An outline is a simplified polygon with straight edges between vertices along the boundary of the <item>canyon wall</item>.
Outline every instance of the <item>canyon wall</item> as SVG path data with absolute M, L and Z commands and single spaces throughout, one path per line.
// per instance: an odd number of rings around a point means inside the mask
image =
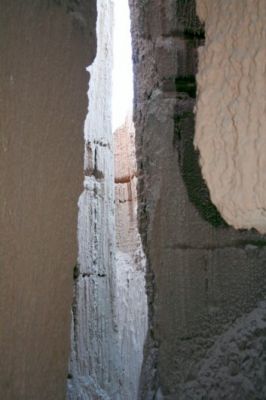
M 0 8 L 0 49 L 1 55 L 0 84 L 0 183 L 2 240 L 0 246 L 1 277 L 0 282 L 0 398 L 28 400 L 64 400 L 70 344 L 70 318 L 73 278 L 74 284 L 71 337 L 72 344 L 68 377 L 68 400 L 114 399 L 210 399 L 245 400 L 266 398 L 265 370 L 266 366 L 265 324 L 266 318 L 266 237 L 252 230 L 236 230 L 226 224 L 265 231 L 263 186 L 264 148 L 263 130 L 265 63 L 263 19 L 266 11 L 263 0 L 232 2 L 198 0 L 198 19 L 195 0 L 130 0 L 135 78 L 134 118 L 136 129 L 137 169 L 134 157 L 134 129 L 129 120 L 115 133 L 114 142 L 111 127 L 112 1 L 98 0 L 97 57 L 87 73 L 84 67 L 93 62 L 96 51 L 96 1 L 48 0 L 2 0 Z M 78 262 L 76 256 L 77 199 L 81 191 L 83 148 L 82 133 L 87 103 L 86 91 L 90 74 L 89 111 L 85 124 L 84 190 L 79 199 L 78 234 Z M 145 270 L 148 299 L 148 335 L 146 340 L 139 393 L 138 387 L 147 322 L 147 307 L 144 285 Z M 136 224 L 137 196 L 139 201 L 138 218 L 141 242 Z M 196 139 L 194 109 L 197 95 Z
M 143 349 L 147 331 L 147 298 L 145 290 L 145 282 L 146 260 L 143 252 L 141 240 L 138 230 L 137 221 L 137 174 L 135 150 L 135 132 L 132 118 L 128 117 L 123 125 L 114 132 L 115 178 L 115 200 L 116 206 L 115 210 L 116 240 L 116 261 L 115 265 L 117 281 L 116 286 L 116 302 L 119 352 L 121 359 L 121 372 L 120 379 L 122 383 L 121 399 L 137 400 L 140 375 L 143 358 Z
M 97 23 L 97 53 L 93 64 L 89 69 L 91 79 L 88 93 L 89 109 L 85 124 L 85 139 L 84 190 L 79 199 L 78 242 L 79 247 L 77 264 L 74 275 L 74 295 L 72 315 L 72 347 L 70 363 L 70 371 L 68 383 L 68 399 L 104 399 L 109 398 L 109 394 L 117 392 L 119 387 L 119 367 L 116 337 L 116 324 L 114 310 L 115 258 L 114 181 L 114 165 L 111 122 L 112 56 L 112 42 L 113 8 L 112 1 L 98 0 L 97 5 L 98 14 Z
M 86 91 L 88 76 L 84 68 L 94 59 L 96 48 L 96 1 L 30 1 L 2 0 L 0 7 L 0 72 L 0 118 L 1 122 L 0 143 L 0 188 L 1 208 L 0 219 L 1 233 L 0 256 L 1 273 L 0 286 L 0 399 L 43 400 L 65 399 L 65 391 L 70 341 L 70 315 L 72 295 L 72 276 L 76 258 L 77 201 L 81 188 L 83 149 L 82 133 L 87 104 Z
M 84 190 L 79 200 L 79 210 L 78 233 L 79 253 L 78 260 L 74 273 L 74 296 L 72 314 L 72 346 L 68 379 L 68 399 L 73 400 L 80 399 L 84 400 L 89 399 L 136 400 L 143 355 L 143 348 L 147 327 L 147 300 L 145 292 L 145 260 L 137 227 L 136 174 L 136 162 L 134 153 L 134 129 L 130 119 L 113 135 L 111 126 L 112 74 L 113 6 L 112 1 L 99 0 L 97 7 L 98 11 L 97 30 L 97 53 L 95 61 L 89 69 L 91 77 L 88 95 L 89 99 L 89 111 L 85 124 L 85 170 Z
M 143 244 L 147 259 L 147 287 L 149 310 L 148 338 L 146 342 L 139 397 L 143 399 L 213 399 L 217 398 L 238 399 L 265 398 L 265 380 L 263 376 L 265 368 L 265 286 L 266 238 L 254 231 L 238 231 L 228 226 L 211 200 L 208 188 L 201 174 L 199 155 L 193 144 L 195 131 L 194 110 L 197 90 L 195 77 L 198 69 L 198 48 L 205 44 L 205 31 L 196 14 L 196 4 L 194 0 L 148 0 L 144 1 L 130 0 L 132 24 L 135 88 L 134 119 L 136 131 L 136 146 L 139 177 L 138 189 L 139 201 L 138 219 Z M 236 6 L 234 12 L 239 12 Z
M 266 176 L 264 172 L 266 167 L 266 139 L 265 134 L 266 116 L 265 112 L 266 104 L 265 88 L 266 84 L 266 50 L 265 46 L 266 34 L 265 20 L 266 16 L 266 2 L 262 0 L 231 2 L 227 2 L 220 0 L 197 0 L 199 18 L 205 23 L 206 38 L 205 44 L 199 51 L 199 71 L 197 77 L 198 91 L 196 129 L 195 143 L 200 152 L 202 171 L 209 188 L 212 200 L 228 223 L 236 228 L 255 228 L 262 233 L 266 233 Z

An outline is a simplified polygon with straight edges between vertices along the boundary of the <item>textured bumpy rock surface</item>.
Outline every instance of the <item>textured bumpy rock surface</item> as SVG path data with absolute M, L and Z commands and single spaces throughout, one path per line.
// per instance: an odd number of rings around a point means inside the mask
M 194 378 L 192 373 L 190 382 L 184 386 L 180 400 L 197 400 L 206 399 L 210 400 L 223 399 L 237 399 L 235 400 L 249 399 L 264 400 L 266 396 L 265 371 L 266 361 L 266 304 L 264 300 L 252 312 L 236 320 L 229 329 L 225 331 L 222 335 L 217 337 L 215 343 L 208 351 L 205 358 L 197 365 L 198 373 L 196 382 Z
M 197 0 L 198 15 L 205 24 L 206 32 L 205 46 L 200 49 L 199 64 L 199 71 L 197 77 L 198 88 L 197 115 L 195 144 L 200 150 L 202 170 L 210 190 L 211 198 L 227 222 L 237 228 L 256 228 L 262 233 L 266 233 L 266 197 L 265 193 L 266 181 L 266 138 L 265 134 L 266 118 L 265 110 L 266 106 L 265 88 L 266 84 L 266 49 L 265 45 L 266 35 L 265 19 L 266 15 L 266 4 L 265 0 L 227 2 L 222 0 Z
M 0 222 L 1 229 L 0 260 L 1 277 L 0 282 L 0 398 L 7 400 L 64 400 L 70 341 L 70 313 L 72 294 L 72 273 L 76 257 L 77 200 L 82 186 L 82 171 L 83 149 L 82 130 L 87 106 L 86 89 L 89 77 L 84 68 L 94 59 L 96 47 L 96 1 L 30 1 L 2 0 L 0 7 L 0 80 L 0 118 L 1 122 L 0 141 L 0 201 L 1 205 Z
M 190 398 L 219 398 L 223 387 L 228 386 L 225 399 L 229 400 L 241 395 L 232 389 L 232 380 L 243 377 L 253 383 L 253 390 L 248 383 L 240 391 L 243 400 L 249 400 L 251 392 L 260 399 L 263 392 L 260 378 L 254 380 L 252 362 L 246 363 L 243 356 L 239 355 L 237 369 L 232 373 L 230 361 L 226 362 L 225 369 L 219 360 L 212 359 L 217 372 L 212 371 L 206 384 L 212 356 L 222 343 L 230 342 L 233 347 L 241 346 L 241 337 L 230 330 L 246 329 L 250 331 L 250 320 L 248 315 L 265 296 L 266 275 L 265 271 L 266 253 L 266 238 L 254 232 L 237 231 L 227 225 L 210 200 L 208 189 L 202 178 L 197 155 L 193 145 L 194 135 L 195 77 L 197 70 L 197 48 L 204 45 L 204 30 L 197 17 L 195 1 L 131 0 L 134 69 L 135 73 L 135 119 L 138 168 L 140 172 L 138 190 L 140 199 L 139 222 L 144 249 L 147 256 L 147 281 L 149 312 L 149 335 L 146 343 L 140 395 L 141 399 L 186 399 L 185 393 L 189 393 Z M 256 343 L 256 329 L 249 335 L 249 345 L 256 355 L 252 358 L 261 375 L 265 366 L 265 349 Z M 202 397 L 197 396 L 199 386 Z
M 89 69 L 91 76 L 89 92 L 89 111 L 85 125 L 85 171 L 84 190 L 79 201 L 79 215 L 78 232 L 79 252 L 78 263 L 74 271 L 75 285 L 72 328 L 72 346 L 68 384 L 68 399 L 73 400 L 91 400 L 95 399 L 136 400 L 143 354 L 143 346 L 147 329 L 147 300 L 145 292 L 145 260 L 137 228 L 136 201 L 136 163 L 134 155 L 134 132 L 132 123 L 127 122 L 115 135 L 114 142 L 111 129 L 112 37 L 113 12 L 112 1 L 98 0 L 97 39 L 97 55 L 93 64 Z

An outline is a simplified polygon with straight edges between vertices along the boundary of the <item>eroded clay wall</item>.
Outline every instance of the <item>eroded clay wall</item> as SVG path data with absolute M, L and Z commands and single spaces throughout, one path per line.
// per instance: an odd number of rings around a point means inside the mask
M 197 17 L 195 1 L 157 0 L 138 1 L 130 0 L 131 6 L 135 84 L 135 122 L 139 181 L 138 185 L 139 203 L 139 224 L 147 260 L 147 285 L 149 309 L 149 335 L 146 343 L 140 395 L 141 399 L 214 399 L 219 398 L 248 400 L 253 397 L 261 399 L 265 398 L 265 384 L 262 378 L 265 365 L 264 334 L 265 303 L 259 303 L 265 296 L 266 275 L 265 271 L 266 251 L 265 237 L 252 231 L 237 231 L 227 225 L 210 199 L 208 189 L 201 175 L 199 156 L 193 145 L 195 128 L 194 111 L 197 90 L 195 77 L 197 72 L 198 48 L 204 45 L 205 32 Z
M 82 134 L 87 105 L 86 90 L 89 76 L 85 68 L 94 58 L 96 47 L 95 27 L 96 19 L 96 1 L 30 1 L 2 0 L 0 7 L 0 118 L 1 122 L 0 143 L 0 200 L 1 204 L 0 223 L 1 228 L 0 261 L 1 276 L 0 283 L 0 399 L 43 400 L 65 399 L 67 368 L 70 344 L 70 313 L 72 297 L 72 282 L 73 269 L 76 262 L 77 201 L 82 185 L 83 141 Z
M 113 1 L 97 0 L 98 15 L 97 22 L 97 54 L 95 60 L 89 70 L 91 76 L 88 94 L 89 102 L 89 110 L 85 124 L 85 137 L 84 190 L 79 199 L 79 210 L 78 233 L 79 253 L 74 275 L 74 297 L 72 313 L 72 344 L 68 382 L 68 399 L 136 400 L 143 357 L 143 346 L 147 329 L 147 298 L 145 292 L 145 260 L 137 227 L 136 164 L 134 148 L 134 127 L 130 118 L 113 134 L 111 125 L 113 40 Z
M 119 352 L 121 367 L 121 386 L 120 393 L 121 399 L 137 400 L 140 376 L 143 358 L 143 349 L 147 331 L 147 298 L 145 288 L 146 261 L 137 225 L 137 174 L 135 150 L 135 131 L 132 117 L 127 117 L 125 123 L 114 132 L 115 178 L 115 206 L 116 246 L 115 258 L 116 284 L 115 300 L 117 317 Z
M 111 122 L 112 54 L 113 5 L 111 0 L 97 0 L 98 15 L 97 20 L 97 52 L 95 60 L 89 70 L 91 76 L 88 94 L 89 109 L 85 124 L 84 135 L 85 139 L 84 188 L 79 200 L 78 240 L 79 248 L 77 264 L 74 276 L 74 295 L 72 315 L 72 344 L 68 385 L 68 398 L 75 400 L 80 397 L 85 400 L 96 399 L 109 399 L 109 394 L 118 392 L 119 378 L 117 343 L 115 339 L 116 325 L 114 310 L 114 284 L 115 280 L 114 271 L 115 242 L 114 199 L 114 165 Z
M 265 133 L 266 117 L 265 111 L 266 103 L 265 91 L 266 83 L 266 49 L 265 45 L 266 35 L 265 19 L 266 15 L 266 2 L 262 0 L 247 1 L 197 0 L 197 8 L 199 16 L 205 24 L 206 36 L 205 44 L 200 50 L 199 55 L 197 117 L 195 144 L 200 152 L 203 175 L 209 187 L 212 200 L 228 223 L 236 228 L 257 228 L 261 233 L 266 233 L 266 197 L 265 193 L 266 181 L 265 169 L 266 165 L 266 137 Z

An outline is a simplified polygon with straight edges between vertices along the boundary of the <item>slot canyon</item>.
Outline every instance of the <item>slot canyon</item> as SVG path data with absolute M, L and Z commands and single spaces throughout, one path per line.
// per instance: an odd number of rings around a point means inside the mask
M 0 284 L 0 400 L 266 400 L 266 134 L 266 0 L 0 0 L 0 197 L 1 201 Z M 123 2 L 129 16 L 120 16 L 122 25 L 129 17 L 134 91 L 131 108 L 124 116 L 122 67 L 126 62 L 123 48 L 115 50 L 115 38 L 125 39 L 124 33 L 116 31 L 118 10 Z M 118 107 L 119 123 L 113 124 L 114 92 L 122 95 Z M 114 72 L 117 68 L 118 82 L 114 82 Z

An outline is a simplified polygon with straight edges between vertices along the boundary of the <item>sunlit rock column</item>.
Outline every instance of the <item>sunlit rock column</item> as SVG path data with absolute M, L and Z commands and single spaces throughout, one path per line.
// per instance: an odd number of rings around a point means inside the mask
M 199 56 L 197 116 L 195 144 L 200 151 L 202 171 L 208 185 L 212 199 L 226 221 L 236 228 L 255 228 L 262 233 L 266 233 L 266 137 L 265 133 L 266 119 L 266 98 L 265 94 L 266 82 L 266 49 L 265 45 L 266 37 L 266 4 L 265 0 L 242 1 L 204 0 L 197 0 L 197 8 L 199 16 L 205 24 L 206 34 L 205 45 L 200 49 Z
M 0 398 L 7 400 L 65 400 L 67 370 L 70 344 L 70 313 L 72 298 L 72 272 L 76 261 L 77 202 L 82 186 L 83 141 L 82 134 L 87 105 L 86 91 L 89 77 L 84 67 L 93 61 L 96 49 L 96 1 L 14 0 L 1 0 L 0 9 L 0 189 L 0 227 L 1 231 L 0 250 Z
M 68 385 L 68 398 L 75 400 L 79 398 L 86 400 L 108 398 L 119 391 L 118 354 L 118 349 L 115 338 L 117 327 L 114 311 L 114 284 L 115 278 L 114 261 L 115 244 L 114 205 L 114 162 L 112 144 L 111 113 L 112 61 L 112 35 L 113 13 L 112 1 L 99 0 L 97 7 L 98 11 L 97 28 L 97 53 L 95 61 L 89 70 L 91 76 L 89 90 L 89 111 L 85 124 L 85 166 L 84 190 L 79 200 L 79 214 L 78 231 L 79 253 L 77 266 L 74 272 L 75 286 L 73 309 L 72 347 Z

